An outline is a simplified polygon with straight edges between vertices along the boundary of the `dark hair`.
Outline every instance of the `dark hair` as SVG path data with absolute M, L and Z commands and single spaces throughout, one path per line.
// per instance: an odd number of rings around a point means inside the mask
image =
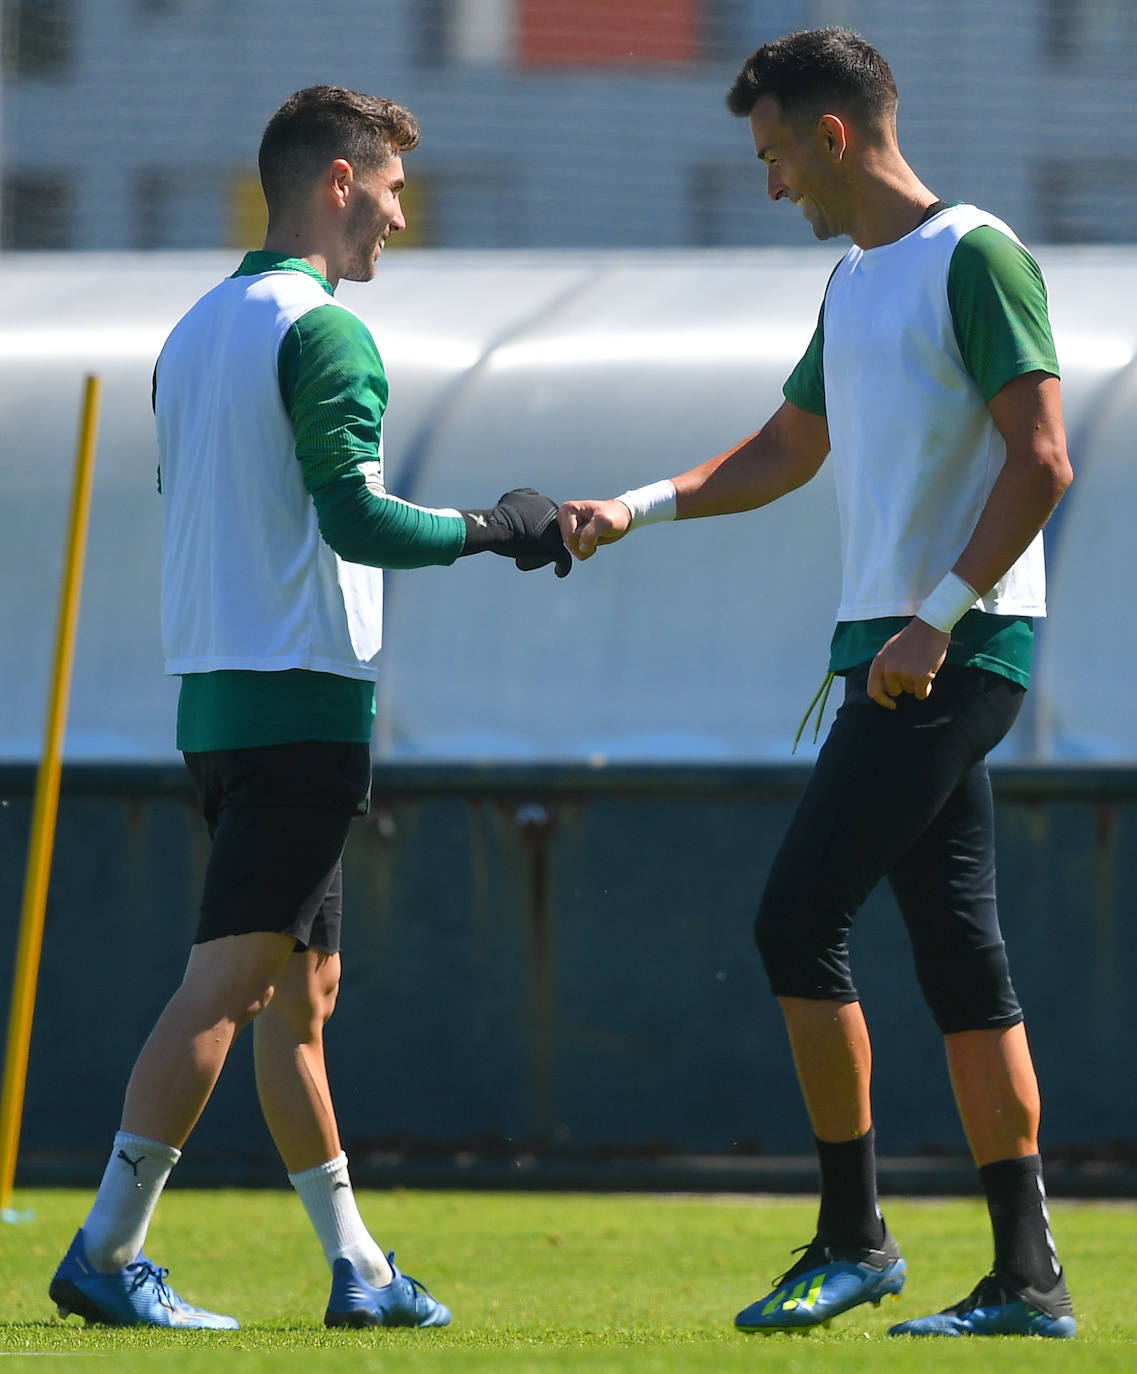
M 796 31 L 759 48 L 745 61 L 726 99 L 727 107 L 737 117 L 749 117 L 757 101 L 767 94 L 776 98 L 787 119 L 816 118 L 827 112 L 849 111 L 867 124 L 881 127 L 894 119 L 899 98 L 890 67 L 881 54 L 857 33 L 841 27 Z
M 347 160 L 357 172 L 371 172 L 386 164 L 392 157 L 417 145 L 421 134 L 418 122 L 409 111 L 390 100 L 359 93 L 339 86 L 317 85 L 295 92 L 271 117 L 262 136 L 258 160 L 261 182 L 270 215 L 302 194 L 324 167 L 339 157 Z

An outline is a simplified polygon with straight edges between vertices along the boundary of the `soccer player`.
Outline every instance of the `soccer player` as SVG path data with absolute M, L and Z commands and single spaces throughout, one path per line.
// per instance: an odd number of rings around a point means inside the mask
M 266 241 L 178 322 L 158 358 L 153 386 L 164 506 L 163 631 L 167 672 L 182 676 L 176 733 L 213 839 L 196 935 L 184 977 L 142 1049 L 129 1081 L 121 1123 L 93 1206 L 49 1286 L 60 1311 L 111 1324 L 235 1328 L 237 1321 L 184 1303 L 141 1251 L 157 1200 L 243 1026 L 253 1023 L 257 1092 L 270 1131 L 332 1267 L 328 1326 L 442 1326 L 451 1313 L 382 1252 L 357 1209 L 337 1128 L 323 1053 L 323 1029 L 333 1009 L 340 979 L 341 859 L 351 819 L 368 811 L 376 657 L 381 643 L 381 569 L 444 565 L 485 550 L 513 557 L 524 571 L 555 563 L 562 577 L 572 565 L 557 528 L 555 503 L 527 488 L 504 495 L 495 507 L 479 511 L 427 510 L 385 493 L 381 427 L 389 393 L 383 365 L 368 328 L 332 294 L 339 280 L 369 281 L 390 234 L 404 228 L 402 155 L 420 139 L 415 117 L 391 101 L 320 85 L 297 92 L 268 121 L 258 159 L 269 216 Z M 381 1021 L 367 1055 L 380 1065 L 393 1049 Z
M 800 1330 L 902 1289 L 906 1264 L 877 1207 L 868 1033 L 849 968 L 847 937 L 856 911 L 878 880 L 888 877 L 907 926 L 922 991 L 944 1036 L 951 1081 L 995 1231 L 993 1271 L 952 1308 L 892 1327 L 892 1335 L 1074 1334 L 1073 1308 L 1051 1238 L 1038 1149 L 1039 1097 L 1019 1004 L 1011 983 L 995 906 L 992 803 L 985 757 L 1014 723 L 1030 673 L 1033 619 L 1045 612 L 1041 529 L 1071 480 L 1044 284 L 1035 262 L 1004 223 L 970 204 L 946 204 L 922 183 L 898 150 L 895 83 L 884 57 L 852 31 L 835 28 L 794 33 L 760 48 L 746 61 L 727 99 L 731 113 L 749 120 L 771 199 L 797 206 L 819 240 L 847 234 L 853 245 L 831 273 L 813 340 L 784 386 L 785 401 L 760 431 L 699 467 L 611 500 L 568 501 L 560 516 L 566 544 L 581 559 L 646 522 L 718 515 L 761 507 L 805 483 L 832 458 L 841 522 L 844 578 L 828 667 L 844 679 L 844 699 L 767 881 L 754 932 L 770 983 L 781 1005 L 819 1156 L 822 1193 L 816 1235 L 771 1291 L 736 1316 L 742 1331 Z

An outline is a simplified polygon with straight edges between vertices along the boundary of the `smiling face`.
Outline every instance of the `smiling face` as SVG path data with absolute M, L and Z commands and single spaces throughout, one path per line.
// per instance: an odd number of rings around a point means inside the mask
M 390 234 L 407 227 L 399 196 L 406 182 L 401 157 L 394 156 L 377 170 L 353 176 L 343 231 L 344 265 L 340 275 L 343 279 L 360 282 L 369 281 L 374 277 L 376 264 Z
M 812 123 L 787 121 L 777 98 L 765 94 L 754 105 L 750 118 L 756 153 L 767 169 L 767 190 L 771 201 L 786 199 L 799 206 L 817 239 L 825 240 L 845 232 L 845 197 L 840 170 L 844 147 L 844 131 L 840 120 L 829 114 Z

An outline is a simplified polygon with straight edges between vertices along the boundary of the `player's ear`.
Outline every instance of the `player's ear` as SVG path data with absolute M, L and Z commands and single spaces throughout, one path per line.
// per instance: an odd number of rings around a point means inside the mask
M 823 147 L 836 162 L 843 159 L 848 143 L 848 132 L 844 121 L 838 116 L 831 114 L 824 114 L 818 122 L 817 133 Z
M 328 166 L 324 174 L 323 191 L 329 202 L 336 208 L 342 209 L 346 204 L 354 178 L 353 168 L 346 159 L 336 158 Z

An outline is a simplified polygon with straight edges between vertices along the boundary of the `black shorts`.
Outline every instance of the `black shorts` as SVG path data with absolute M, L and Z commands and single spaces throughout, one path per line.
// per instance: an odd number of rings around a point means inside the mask
M 926 702 L 904 693 L 892 712 L 872 701 L 866 690 L 868 663 L 847 674 L 844 700 L 771 870 L 754 930 L 775 996 L 850 1002 L 858 1000 L 849 965 L 848 937 L 855 914 L 879 879 L 889 879 L 909 933 L 921 988 L 943 1033 L 1013 1025 L 1022 1019 L 1010 978 L 996 909 L 993 806 L 985 757 L 1013 725 L 1023 698 L 1023 689 L 1002 676 L 971 667 L 943 666 Z
M 205 878 L 195 943 L 252 932 L 273 932 L 293 936 L 299 950 L 311 946 L 330 953 L 339 953 L 342 921 L 342 856 L 351 819 L 368 812 L 371 780 L 370 750 L 367 744 L 307 741 L 277 745 L 183 754 L 213 842 Z

